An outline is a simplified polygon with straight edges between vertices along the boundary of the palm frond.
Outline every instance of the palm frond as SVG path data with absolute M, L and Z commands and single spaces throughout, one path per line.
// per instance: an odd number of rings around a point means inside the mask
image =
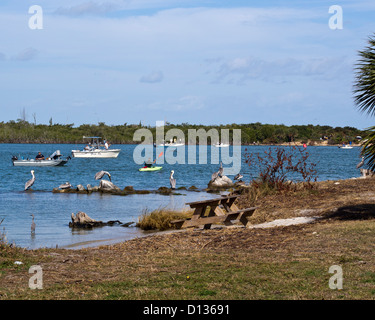
M 355 73 L 355 80 L 353 92 L 354 94 L 354 101 L 360 111 L 372 116 L 375 116 L 375 36 L 368 38 L 368 45 L 363 51 L 359 51 L 360 61 L 356 64 Z
M 370 170 L 375 172 L 375 126 L 373 126 L 367 129 L 366 129 L 362 144 L 361 143 L 362 148 L 361 153 L 365 160 L 365 162 Z

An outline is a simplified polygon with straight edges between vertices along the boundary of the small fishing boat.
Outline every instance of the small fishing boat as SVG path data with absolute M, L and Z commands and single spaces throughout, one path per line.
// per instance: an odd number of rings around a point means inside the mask
M 167 141 L 163 141 L 162 143 L 154 144 L 154 146 L 158 146 L 171 147 L 177 147 L 186 145 L 182 142 L 181 138 L 178 143 L 176 137 L 173 141 L 171 138 L 169 142 Z
M 62 166 L 67 163 L 70 158 L 71 157 L 67 157 L 65 160 L 61 158 L 62 156 L 60 152 L 60 150 L 56 150 L 51 156 L 43 160 L 33 159 L 25 158 L 27 159 L 18 159 L 17 155 L 12 157 L 13 166 L 23 166 L 42 167 Z
M 227 144 L 220 142 L 222 143 L 217 143 L 213 144 L 213 146 L 218 147 L 229 147 L 229 144 Z
M 350 145 L 347 145 L 343 144 L 345 145 L 339 146 L 339 148 L 344 149 L 350 149 L 354 148 Z
M 89 139 L 91 140 L 86 146 L 83 150 L 72 150 L 72 156 L 76 158 L 117 158 L 121 150 L 122 149 L 109 149 L 109 147 L 107 143 L 102 144 L 101 139 L 101 137 L 85 137 L 84 135 L 83 139 Z
M 157 166 L 153 167 L 143 167 L 138 170 L 142 172 L 154 171 L 158 171 L 162 169 L 162 167 L 160 166 Z

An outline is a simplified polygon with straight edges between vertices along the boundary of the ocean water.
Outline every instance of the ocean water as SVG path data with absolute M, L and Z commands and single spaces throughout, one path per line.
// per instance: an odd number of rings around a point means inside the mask
M 60 194 L 52 193 L 52 189 L 68 181 L 74 186 L 78 184 L 95 186 L 100 183 L 94 179 L 95 173 L 101 170 L 109 171 L 112 176 L 112 182 L 121 188 L 132 186 L 136 189 L 155 190 L 162 186 L 169 187 L 169 177 L 171 169 L 175 171 L 174 177 L 177 181 L 177 187 L 187 187 L 194 186 L 200 189 L 206 188 L 213 172 L 218 170 L 219 165 L 210 163 L 211 146 L 207 147 L 207 164 L 200 164 L 198 148 L 196 164 L 172 164 L 164 163 L 162 171 L 152 172 L 139 172 L 140 165 L 135 163 L 133 159 L 134 145 L 115 145 L 111 148 L 120 148 L 121 152 L 116 159 L 84 159 L 72 158 L 65 166 L 48 168 L 14 167 L 11 161 L 12 155 L 32 159 L 40 150 L 46 157 L 58 149 L 65 156 L 70 155 L 72 149 L 82 149 L 85 145 L 63 144 L 0 144 L 0 221 L 3 220 L 0 226 L 0 232 L 6 235 L 7 241 L 21 247 L 31 248 L 56 247 L 76 248 L 131 239 L 149 234 L 135 227 L 107 226 L 90 230 L 78 230 L 69 228 L 68 224 L 71 220 L 71 213 L 84 212 L 94 219 L 103 221 L 116 220 L 123 222 L 138 221 L 138 217 L 145 211 L 165 207 L 178 209 L 185 207 L 185 202 L 196 201 L 216 197 L 218 195 L 204 192 L 180 191 L 181 195 L 173 195 L 167 196 L 154 194 L 119 196 L 98 193 L 86 194 Z M 346 150 L 335 147 L 308 147 L 309 161 L 317 164 L 316 168 L 318 180 L 335 180 L 356 177 L 360 175 L 356 165 L 360 160 L 360 148 L 356 147 Z M 246 153 L 261 154 L 270 148 L 263 146 L 242 146 L 242 156 L 241 173 L 247 183 L 258 174 L 254 166 L 249 166 L 245 161 Z M 31 178 L 30 169 L 35 169 L 36 180 L 31 191 L 24 192 L 25 182 Z M 30 233 L 31 213 L 35 215 L 36 231 L 34 235 Z M 184 149 L 188 163 L 188 148 L 180 147 Z

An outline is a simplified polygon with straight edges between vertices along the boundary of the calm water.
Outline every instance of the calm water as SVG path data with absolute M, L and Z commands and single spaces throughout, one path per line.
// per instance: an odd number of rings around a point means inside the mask
M 111 146 L 122 150 L 117 159 L 82 159 L 72 158 L 65 166 L 48 168 L 14 167 L 11 161 L 12 155 L 34 157 L 40 150 L 46 157 L 59 149 L 64 156 L 70 155 L 72 149 L 81 149 L 84 145 L 24 144 L 0 144 L 0 173 L 1 177 L 0 192 L 0 221 L 4 218 L 0 231 L 6 234 L 8 242 L 13 242 L 18 246 L 30 248 L 51 247 L 69 247 L 88 246 L 90 241 L 101 240 L 105 243 L 133 238 L 146 234 L 138 228 L 132 227 L 108 226 L 91 230 L 73 230 L 68 226 L 71 214 L 82 210 L 94 219 L 103 221 L 116 220 L 123 222 L 136 221 L 145 209 L 151 210 L 161 207 L 180 208 L 184 207 L 185 202 L 202 200 L 218 196 L 202 192 L 191 192 L 183 191 L 181 196 L 165 196 L 153 194 L 145 195 L 114 196 L 97 193 L 89 194 L 53 194 L 51 190 L 67 180 L 74 186 L 78 184 L 87 185 L 99 185 L 94 178 L 95 173 L 101 170 L 108 170 L 112 175 L 112 181 L 121 188 L 131 185 L 136 189 L 154 190 L 162 186 L 169 187 L 169 173 L 173 168 L 178 187 L 182 186 L 189 187 L 193 185 L 201 189 L 206 188 L 212 173 L 218 170 L 218 164 L 198 164 L 192 165 L 178 164 L 170 165 L 166 163 L 160 172 L 138 172 L 139 165 L 133 162 L 133 151 L 136 145 L 123 145 Z M 317 163 L 318 180 L 336 180 L 360 176 L 356 165 L 359 161 L 359 147 L 345 150 L 334 147 L 308 147 L 311 162 Z M 23 192 L 25 182 L 31 178 L 30 169 L 35 169 L 36 181 L 32 188 L 33 192 Z M 241 171 L 246 182 L 257 173 L 243 161 Z M 241 153 L 250 152 L 256 153 L 266 151 L 269 147 L 257 146 L 244 146 Z M 30 234 L 31 214 L 35 214 L 35 221 L 37 226 L 35 235 Z M 210 147 L 208 147 L 208 163 L 210 158 Z

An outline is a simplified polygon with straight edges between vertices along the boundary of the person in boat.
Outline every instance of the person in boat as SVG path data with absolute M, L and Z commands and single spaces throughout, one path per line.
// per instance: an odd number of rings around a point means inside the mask
M 153 164 L 150 158 L 146 161 L 148 162 L 145 162 L 144 168 L 151 168 Z
M 105 141 L 104 145 L 106 150 L 108 150 L 110 146 L 110 143 L 109 145 L 108 141 L 105 140 L 104 143 Z
M 86 145 L 84 149 L 84 150 L 89 151 L 91 149 L 89 145 Z
M 40 152 L 39 151 L 35 159 L 38 160 L 44 160 L 45 159 L 44 155 L 40 154 L 42 153 Z

